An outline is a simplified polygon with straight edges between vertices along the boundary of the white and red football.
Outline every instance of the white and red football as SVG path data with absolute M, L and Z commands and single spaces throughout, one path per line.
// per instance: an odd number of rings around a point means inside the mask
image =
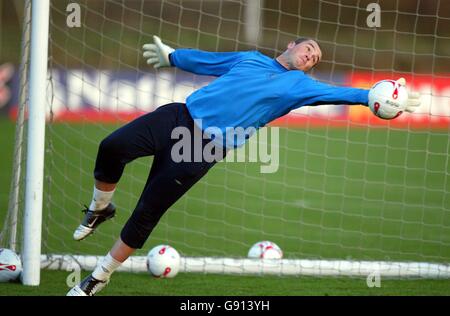
M 176 249 L 168 245 L 160 245 L 155 247 L 150 250 L 147 256 L 147 269 L 150 274 L 155 277 L 162 278 L 173 278 L 178 274 L 180 267 L 181 258 L 179 254 Z
M 261 241 L 256 243 L 249 249 L 248 256 L 249 258 L 270 259 L 282 259 L 283 255 L 283 253 L 280 247 L 274 243 L 270 241 Z
M 405 86 L 401 84 L 401 80 L 383 80 L 378 82 L 370 89 L 368 97 L 369 103 L 369 107 L 373 114 L 380 118 L 389 120 L 397 117 L 403 113 L 407 106 L 408 94 Z
M 22 265 L 21 260 L 17 254 L 13 251 L 9 249 L 4 248 L 0 248 L 0 282 L 7 282 L 14 281 L 18 279 L 22 271 Z

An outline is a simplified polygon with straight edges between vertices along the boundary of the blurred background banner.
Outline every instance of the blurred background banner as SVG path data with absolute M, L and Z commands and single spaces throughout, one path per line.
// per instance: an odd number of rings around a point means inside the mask
M 182 72 L 165 71 L 157 76 L 152 71 L 135 73 L 131 71 L 69 69 L 53 69 L 51 75 L 53 79 L 53 102 L 52 111 L 47 113 L 48 120 L 74 122 L 86 121 L 97 122 L 126 122 L 169 102 L 184 102 L 188 95 L 215 78 L 204 76 L 195 76 Z M 375 75 L 368 72 L 349 72 L 334 76 L 334 83 L 369 89 L 373 82 L 387 78 L 405 77 L 414 89 L 421 92 L 423 104 L 418 112 L 413 115 L 405 113 L 395 120 L 390 122 L 381 120 L 373 115 L 367 108 L 358 106 L 345 106 L 328 105 L 300 108 L 277 120 L 270 125 L 300 127 L 306 124 L 321 126 L 330 125 L 330 119 L 333 126 L 346 126 L 349 122 L 362 125 L 369 123 L 377 125 L 389 124 L 398 127 L 409 127 L 426 128 L 430 127 L 443 128 L 450 124 L 450 80 L 446 78 L 436 78 L 430 75 L 421 75 L 414 78 L 408 73 L 379 73 Z M 8 106 L 8 112 L 11 119 L 16 119 L 19 88 L 18 71 L 8 84 L 1 85 L 2 67 L 0 69 L 0 103 Z M 13 68 L 9 65 L 6 77 L 12 76 Z M 316 73 L 316 77 L 323 78 L 327 75 Z
M 125 121 L 168 102 L 183 101 L 193 91 L 213 79 L 188 74 L 173 70 L 156 72 L 146 65 L 141 55 L 141 45 L 151 41 L 153 33 L 159 35 L 165 42 L 175 47 L 190 47 L 213 51 L 258 50 L 274 58 L 284 50 L 288 42 L 300 36 L 309 36 L 318 40 L 323 50 L 323 61 L 311 74 L 329 83 L 369 88 L 376 80 L 405 76 L 410 86 L 420 90 L 423 95 L 423 105 L 415 116 L 405 115 L 390 123 L 398 126 L 443 127 L 449 124 L 450 108 L 450 39 L 450 2 L 433 0 L 427 1 L 414 0 L 378 1 L 381 8 L 381 27 L 369 27 L 367 23 L 369 0 L 326 1 L 304 0 L 247 1 L 189 0 L 103 1 L 98 0 L 70 1 L 52 1 L 51 14 L 51 83 L 49 94 L 53 93 L 51 120 Z M 23 1 L 5 0 L 0 3 L 0 42 L 0 113 L 14 118 L 17 110 L 21 28 L 23 9 Z M 314 118 L 310 124 L 327 124 L 340 125 L 344 122 L 387 124 L 381 120 L 371 117 L 368 110 L 360 107 L 309 107 L 298 109 L 274 124 L 301 126 L 306 120 L 305 115 Z M 80 27 L 68 27 L 67 22 L 69 3 L 79 3 L 81 7 Z
M 0 64 L 0 114 L 7 114 L 8 107 L 15 104 L 17 107 L 17 101 L 12 98 L 17 97 L 18 93 L 18 85 L 12 86 L 12 82 L 15 81 L 13 77 L 15 69 L 13 64 L 9 63 Z M 17 74 L 14 78 L 18 78 Z

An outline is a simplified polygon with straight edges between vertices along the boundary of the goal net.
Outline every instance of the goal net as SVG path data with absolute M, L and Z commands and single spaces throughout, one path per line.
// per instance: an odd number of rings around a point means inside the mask
M 368 1 L 210 0 L 94 1 L 80 0 L 75 7 L 68 8 L 69 1 L 51 1 L 48 86 L 42 243 L 43 267 L 64 268 L 72 260 L 91 270 L 99 257 L 108 252 L 134 208 L 144 186 L 152 161 L 152 157 L 139 159 L 128 165 L 113 198 L 118 210 L 114 219 L 101 225 L 95 233 L 82 242 L 72 241 L 72 234 L 83 218 L 82 209 L 92 198 L 94 164 L 99 142 L 115 129 L 141 114 L 171 102 L 184 102 L 188 95 L 215 78 L 194 75 L 174 68 L 155 70 L 147 65 L 142 57 L 142 45 L 152 42 L 152 35 L 157 35 L 167 44 L 175 48 L 188 47 L 210 51 L 257 50 L 273 58 L 282 53 L 289 42 L 299 37 L 309 37 L 319 40 L 324 60 L 310 73 L 313 77 L 331 84 L 368 88 L 380 79 L 405 77 L 408 85 L 422 93 L 422 104 L 417 114 L 404 114 L 392 121 L 377 120 L 366 107 L 329 105 L 298 109 L 272 123 L 253 137 L 259 146 L 269 145 L 265 161 L 249 161 L 248 144 L 240 153 L 244 161 L 220 162 L 165 214 L 145 245 L 125 266 L 133 271 L 145 270 L 144 256 L 154 245 L 171 244 L 183 256 L 182 271 L 229 273 L 256 273 L 332 275 L 367 275 L 375 271 L 393 276 L 449 277 L 450 247 L 450 102 L 450 11 L 446 1 L 379 1 L 380 11 Z M 283 261 L 246 260 L 249 247 L 262 239 L 274 242 L 284 251 Z M 262 173 L 261 166 L 273 165 L 276 172 Z M 269 136 L 268 141 L 261 135 L 264 130 Z

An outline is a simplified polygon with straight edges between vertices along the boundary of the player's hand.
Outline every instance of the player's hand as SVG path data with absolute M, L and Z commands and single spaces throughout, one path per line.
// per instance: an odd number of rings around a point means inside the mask
M 415 112 L 420 105 L 421 103 L 420 97 L 420 93 L 412 91 L 408 91 L 408 96 L 407 105 L 405 111 L 412 113 Z M 401 78 L 396 81 L 401 85 L 406 86 L 406 80 L 403 78 Z
M 175 50 L 169 46 L 164 44 L 158 36 L 153 36 L 154 44 L 147 44 L 143 45 L 143 56 L 146 60 L 147 64 L 151 65 L 152 63 L 154 66 L 154 68 L 166 67 L 170 67 L 171 65 L 169 58 L 169 54 Z

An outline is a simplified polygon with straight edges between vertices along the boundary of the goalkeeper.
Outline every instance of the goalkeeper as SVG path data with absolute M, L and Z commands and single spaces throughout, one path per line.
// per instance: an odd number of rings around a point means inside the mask
M 68 295 L 92 296 L 106 285 L 112 273 L 137 249 L 142 247 L 163 214 L 185 193 L 213 167 L 216 162 L 224 158 L 228 149 L 243 145 L 251 134 L 227 135 L 228 128 L 257 129 L 299 107 L 326 104 L 359 104 L 368 105 L 368 90 L 333 86 L 313 80 L 307 73 L 322 60 L 322 51 L 317 42 L 311 39 L 301 38 L 289 43 L 286 50 L 274 60 L 256 51 L 214 53 L 191 49 L 174 49 L 162 43 L 158 37 L 154 36 L 154 43 L 144 45 L 144 58 L 156 68 L 174 66 L 192 73 L 219 77 L 208 85 L 192 93 L 184 103 L 173 103 L 162 106 L 156 110 L 140 117 L 115 131 L 100 143 L 94 171 L 95 185 L 91 204 L 85 211 L 83 222 L 74 233 L 74 240 L 81 240 L 88 236 L 102 223 L 115 215 L 116 208 L 111 202 L 113 194 L 126 164 L 139 157 L 154 155 L 152 167 L 140 198 L 132 214 L 124 226 L 116 243 L 91 274 L 69 291 Z M 173 130 L 178 127 L 186 128 L 194 136 L 199 131 L 203 135 L 200 146 L 191 146 L 190 160 L 179 162 L 174 161 L 171 150 L 176 141 L 171 137 Z M 412 92 L 409 96 L 407 111 L 413 112 L 420 103 L 418 95 Z M 211 147 L 217 159 L 211 161 L 202 156 L 205 146 Z M 212 135 L 211 130 L 221 131 Z M 192 135 L 191 144 L 195 142 Z

